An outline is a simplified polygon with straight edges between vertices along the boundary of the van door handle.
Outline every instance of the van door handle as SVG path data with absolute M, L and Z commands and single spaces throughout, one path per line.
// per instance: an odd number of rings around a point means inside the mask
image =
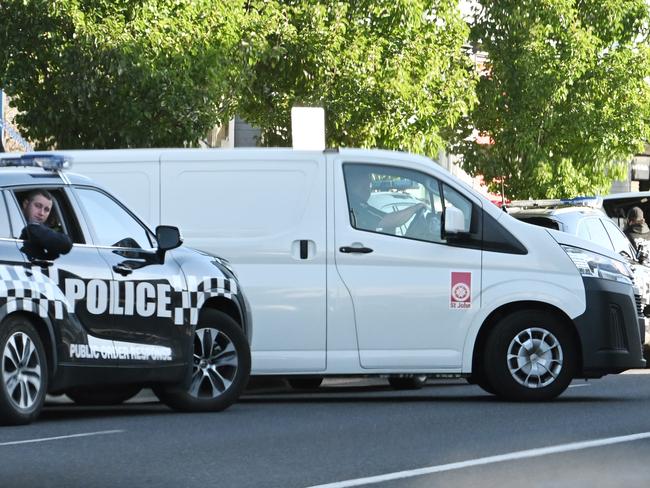
M 365 247 L 355 247 L 345 246 L 338 249 L 343 253 L 356 253 L 367 254 L 373 252 L 373 249 Z
M 124 276 L 125 276 L 132 273 L 133 271 L 132 269 L 123 265 L 119 264 L 112 266 L 113 270 L 118 273 Z

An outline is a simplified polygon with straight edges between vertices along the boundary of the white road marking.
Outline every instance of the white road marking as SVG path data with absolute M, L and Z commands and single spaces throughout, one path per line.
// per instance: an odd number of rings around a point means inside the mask
M 577 384 L 573 384 L 569 385 L 569 388 L 584 387 L 591 386 L 591 384 L 587 383 L 581 383 Z
M 650 368 L 645 368 L 647 369 L 635 369 L 627 370 L 619 374 L 630 375 L 639 375 L 650 374 Z
M 650 438 L 650 431 L 636 434 L 578 442 L 514 452 L 459 462 L 403 471 L 368 477 L 312 486 L 308 488 L 344 488 L 379 483 L 383 482 L 455 470 L 477 466 L 560 453 L 640 440 Z
M 21 444 L 36 443 L 57 440 L 73 438 L 93 436 L 114 434 L 126 432 L 123 430 L 110 430 L 108 431 L 102 431 L 76 434 L 44 438 L 31 439 L 19 441 L 13 441 L 0 443 L 0 446 L 20 445 Z

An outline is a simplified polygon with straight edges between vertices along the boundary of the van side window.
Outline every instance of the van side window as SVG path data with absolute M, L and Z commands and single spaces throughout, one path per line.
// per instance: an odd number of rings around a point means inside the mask
M 127 248 L 140 248 L 149 249 L 153 247 L 153 241 L 148 231 L 129 213 L 119 204 L 107 195 L 99 191 L 87 188 L 77 187 L 76 192 L 90 225 L 94 230 L 95 244 L 101 246 Z
M 439 181 L 432 177 L 419 172 L 401 168 L 364 164 L 356 164 L 346 163 L 343 167 L 351 226 L 360 230 L 437 243 L 443 242 L 441 230 L 441 218 L 443 206 Z

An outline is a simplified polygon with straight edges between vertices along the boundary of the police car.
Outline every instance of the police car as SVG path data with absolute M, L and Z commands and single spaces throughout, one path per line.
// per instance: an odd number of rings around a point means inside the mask
M 183 247 L 178 228 L 160 225 L 154 232 L 110 194 L 87 178 L 62 171 L 70 162 L 63 157 L 32 155 L 0 157 L 0 424 L 26 424 L 38 417 L 47 394 L 65 394 L 81 404 L 117 404 L 136 394 L 144 386 L 151 387 L 161 400 L 172 408 L 185 411 L 219 411 L 234 403 L 246 385 L 251 365 L 249 343 L 252 332 L 250 307 L 229 264 L 220 258 Z M 51 200 L 47 222 L 40 224 L 70 237 L 72 246 L 66 254 L 33 252 L 44 243 L 35 244 L 22 232 L 28 223 L 24 216 L 34 190 L 43 190 Z

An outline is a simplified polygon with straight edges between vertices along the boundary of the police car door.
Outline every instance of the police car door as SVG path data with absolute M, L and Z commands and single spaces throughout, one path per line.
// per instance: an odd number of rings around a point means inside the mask
M 16 272 L 17 268 L 21 270 L 24 269 L 24 258 L 19 250 L 18 241 L 13 235 L 5 200 L 5 192 L 0 189 L 0 321 L 11 310 L 6 310 L 15 306 L 14 294 L 9 285 L 17 278 Z
M 57 287 L 65 298 L 61 301 L 58 292 L 44 297 L 50 318 L 54 320 L 62 341 L 58 354 L 61 363 L 104 365 L 116 365 L 117 363 L 110 337 L 113 326 L 105 311 L 101 290 L 112 276 L 109 268 L 94 246 L 88 243 L 88 234 L 82 221 L 77 218 L 65 187 L 48 184 L 44 181 L 37 187 L 19 187 L 7 192 L 8 206 L 12 220 L 20 223 L 12 232 L 17 239 L 26 223 L 20 207 L 31 190 L 38 189 L 47 190 L 54 198 L 48 226 L 65 233 L 74 241 L 70 252 L 51 261 L 38 259 L 27 254 L 22 240 L 17 241 L 27 263 L 26 286 L 35 285 L 51 292 L 57 292 L 53 287 Z M 60 179 L 52 174 L 51 179 Z
M 112 325 L 110 334 L 114 341 L 120 363 L 164 362 L 169 363 L 186 362 L 188 352 L 188 337 L 185 328 L 174 323 L 174 310 L 180 306 L 180 292 L 184 287 L 184 280 L 180 267 L 171 256 L 161 257 L 157 251 L 155 237 L 142 223 L 115 199 L 97 188 L 76 186 L 74 192 L 85 216 L 95 244 L 112 271 L 114 277 L 101 292 Z

